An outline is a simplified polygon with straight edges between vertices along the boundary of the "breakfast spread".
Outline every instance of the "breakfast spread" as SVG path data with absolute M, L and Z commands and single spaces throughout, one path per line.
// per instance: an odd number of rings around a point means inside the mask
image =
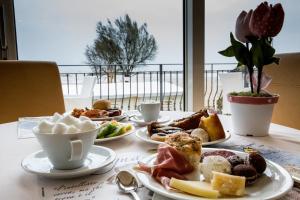
M 108 122 L 104 122 L 101 126 L 99 131 L 97 135 L 97 139 L 109 138 L 119 136 L 124 134 L 128 132 L 133 129 L 132 125 L 130 124 L 124 124 L 117 122 L 113 120 L 114 121 Z
M 157 181 L 163 185 L 168 190 L 175 190 L 198 196 L 209 198 L 228 197 L 228 195 L 231 197 L 240 197 L 245 195 L 246 187 L 252 184 L 255 184 L 256 181 L 265 170 L 267 165 L 265 159 L 259 154 L 255 152 L 245 153 L 246 155 L 241 156 L 229 150 L 211 150 L 206 152 L 202 152 L 201 139 L 183 131 L 182 131 L 166 135 L 164 144 L 159 145 L 157 155 L 152 165 L 139 162 L 137 169 L 148 173 Z
M 96 124 L 89 119 L 89 118 L 84 116 L 80 116 L 79 118 L 74 117 L 68 114 L 62 115 L 56 113 L 48 120 L 43 120 L 38 124 L 37 128 L 39 133 L 64 134 L 68 134 L 75 133 L 86 132 L 97 129 L 97 124 Z
M 148 134 L 151 139 L 157 141 L 164 142 L 167 136 L 179 132 L 185 132 L 193 136 L 200 138 L 203 143 L 214 141 L 225 138 L 225 133 L 222 125 L 219 119 L 217 114 L 208 114 L 207 110 L 203 109 L 195 113 L 188 117 L 176 120 L 169 124 L 165 125 L 155 122 L 150 123 L 147 127 Z

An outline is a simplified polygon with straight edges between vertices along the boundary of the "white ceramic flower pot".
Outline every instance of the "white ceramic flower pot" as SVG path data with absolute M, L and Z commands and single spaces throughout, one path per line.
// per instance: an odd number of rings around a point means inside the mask
M 234 133 L 238 135 L 249 136 L 267 136 L 269 132 L 269 128 L 271 121 L 273 110 L 274 104 L 277 103 L 279 96 L 274 94 L 272 97 L 258 97 L 236 96 L 232 96 L 228 95 L 228 101 L 230 102 L 230 106 L 232 115 L 232 129 Z

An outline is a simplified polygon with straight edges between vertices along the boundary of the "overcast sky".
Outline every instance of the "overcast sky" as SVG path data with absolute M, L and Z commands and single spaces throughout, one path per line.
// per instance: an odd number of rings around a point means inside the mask
M 96 25 L 98 21 L 104 21 L 108 18 L 112 20 L 127 13 L 140 24 L 144 22 L 148 23 L 148 30 L 156 38 L 158 45 L 158 53 L 155 59 L 151 63 L 182 63 L 182 31 L 182 0 L 69 0 L 15 0 L 15 5 L 19 58 L 24 59 L 53 60 L 60 64 L 84 64 L 86 61 L 84 54 L 86 46 L 91 44 L 96 37 Z M 241 10 L 248 10 L 257 6 L 262 1 L 256 0 L 206 0 L 206 31 L 205 54 L 206 62 L 229 62 L 234 61 L 217 54 L 217 51 L 224 49 L 229 45 L 229 35 L 230 31 L 234 32 L 235 20 Z M 281 2 L 286 12 L 286 17 L 284 26 L 282 31 L 274 41 L 274 45 L 278 52 L 285 52 L 300 51 L 300 0 L 286 0 L 284 1 L 268 1 L 271 2 Z

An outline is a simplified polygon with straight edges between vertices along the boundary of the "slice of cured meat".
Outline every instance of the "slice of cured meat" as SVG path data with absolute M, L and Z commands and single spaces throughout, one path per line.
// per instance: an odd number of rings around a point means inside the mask
M 183 180 L 187 179 L 186 178 L 183 174 L 188 174 L 194 170 L 194 168 L 186 159 L 182 153 L 178 151 L 174 148 L 168 145 L 164 144 L 159 146 L 158 150 L 158 154 L 153 166 L 149 166 L 145 164 L 141 163 L 139 163 L 139 170 L 141 170 L 150 173 L 152 177 L 154 177 L 158 182 L 162 183 L 165 187 L 169 189 L 169 182 L 172 177 Z

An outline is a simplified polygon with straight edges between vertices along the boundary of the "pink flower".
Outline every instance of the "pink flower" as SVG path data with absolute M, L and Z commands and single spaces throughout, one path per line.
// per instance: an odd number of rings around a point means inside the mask
M 254 10 L 251 17 L 249 26 L 250 30 L 252 33 L 260 38 L 263 37 L 273 37 L 277 35 L 281 30 L 283 24 L 284 18 L 284 12 L 282 7 L 280 3 L 279 3 L 275 5 L 273 7 L 271 3 L 269 6 L 267 2 L 263 2 Z
M 235 34 L 237 39 L 242 42 L 248 42 L 247 36 L 253 36 L 252 32 L 250 31 L 249 24 L 251 16 L 252 16 L 253 11 L 252 9 L 247 13 L 246 11 L 242 11 L 238 17 L 236 21 L 236 23 Z

